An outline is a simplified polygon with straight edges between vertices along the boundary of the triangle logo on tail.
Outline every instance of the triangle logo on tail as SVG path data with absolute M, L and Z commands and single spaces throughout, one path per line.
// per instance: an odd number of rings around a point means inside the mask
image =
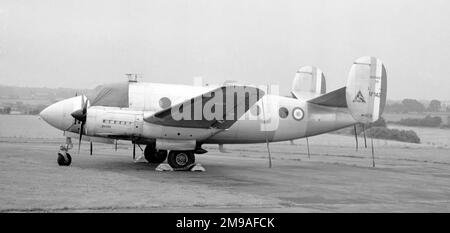
M 366 103 L 366 102 L 363 95 L 362 95 L 361 91 L 358 91 L 357 95 L 356 96 L 353 101 L 353 102 Z

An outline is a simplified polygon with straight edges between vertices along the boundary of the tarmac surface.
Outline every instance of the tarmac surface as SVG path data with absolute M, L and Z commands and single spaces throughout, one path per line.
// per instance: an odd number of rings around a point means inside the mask
M 370 149 L 362 148 L 356 153 L 351 137 L 330 135 L 320 138 L 310 138 L 311 155 L 308 159 L 304 140 L 297 140 L 293 146 L 288 142 L 271 144 L 272 168 L 268 168 L 266 144 L 236 145 L 225 146 L 227 153 L 220 153 L 215 145 L 205 147 L 210 153 L 196 156 L 197 161 L 206 168 L 206 172 L 155 172 L 156 165 L 133 162 L 130 144 L 120 144 L 116 153 L 112 145 L 94 144 L 94 156 L 88 156 L 89 143 L 83 143 L 80 155 L 74 148 L 71 152 L 73 164 L 69 167 L 59 167 L 56 162 L 56 153 L 63 140 L 49 139 L 0 138 L 0 212 L 207 212 L 211 211 L 220 212 L 450 212 L 450 149 L 381 141 L 375 141 L 376 155 L 376 168 L 372 167 Z

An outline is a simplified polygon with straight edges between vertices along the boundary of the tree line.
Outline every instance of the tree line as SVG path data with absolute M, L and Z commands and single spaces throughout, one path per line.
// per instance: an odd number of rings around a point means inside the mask
M 400 102 L 401 103 L 386 104 L 385 109 L 386 112 L 397 113 L 406 113 L 415 112 L 419 113 L 428 112 L 450 112 L 450 106 L 448 106 L 444 109 L 443 109 L 441 101 L 435 99 L 430 102 L 428 106 L 426 106 L 422 103 L 417 100 L 413 99 L 405 99 Z

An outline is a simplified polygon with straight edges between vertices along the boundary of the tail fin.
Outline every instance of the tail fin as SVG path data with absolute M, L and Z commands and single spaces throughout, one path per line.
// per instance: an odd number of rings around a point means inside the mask
M 379 119 L 383 111 L 386 102 L 387 86 L 387 77 L 385 67 L 381 60 L 373 57 L 361 57 L 355 61 L 350 70 L 346 87 L 344 87 L 312 99 L 308 100 L 309 103 L 325 106 L 332 107 L 348 108 L 352 116 L 357 122 L 366 123 L 374 122 Z
M 382 114 L 386 102 L 387 86 L 387 76 L 385 67 L 381 60 L 374 57 L 361 57 L 355 61 L 350 70 L 350 71 L 346 87 L 346 100 L 348 109 L 355 120 L 362 123 L 369 123 L 377 121 Z
M 326 84 L 325 77 L 322 71 L 316 67 L 310 66 L 306 66 L 301 68 L 297 71 L 293 81 L 292 86 L 291 93 L 294 98 L 302 99 L 306 99 L 306 100 L 314 98 L 323 94 L 326 92 Z

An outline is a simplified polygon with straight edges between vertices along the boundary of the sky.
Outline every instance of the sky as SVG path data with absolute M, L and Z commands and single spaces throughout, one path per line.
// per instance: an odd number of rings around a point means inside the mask
M 382 60 L 386 66 L 388 77 L 388 99 L 412 98 L 450 100 L 450 0 L 315 0 L 311 1 L 217 0 L 134 0 L 77 1 L 65 0 L 1 0 L 0 5 L 0 84 L 35 87 L 56 87 L 93 88 L 99 84 L 126 80 L 124 73 L 138 73 L 145 82 L 192 84 L 194 77 L 202 77 L 204 82 L 218 84 L 230 79 L 243 83 L 280 85 L 280 94 L 288 95 L 296 69 L 306 65 L 315 65 L 325 72 L 328 92 L 344 86 L 353 61 L 362 56 L 375 56 Z

